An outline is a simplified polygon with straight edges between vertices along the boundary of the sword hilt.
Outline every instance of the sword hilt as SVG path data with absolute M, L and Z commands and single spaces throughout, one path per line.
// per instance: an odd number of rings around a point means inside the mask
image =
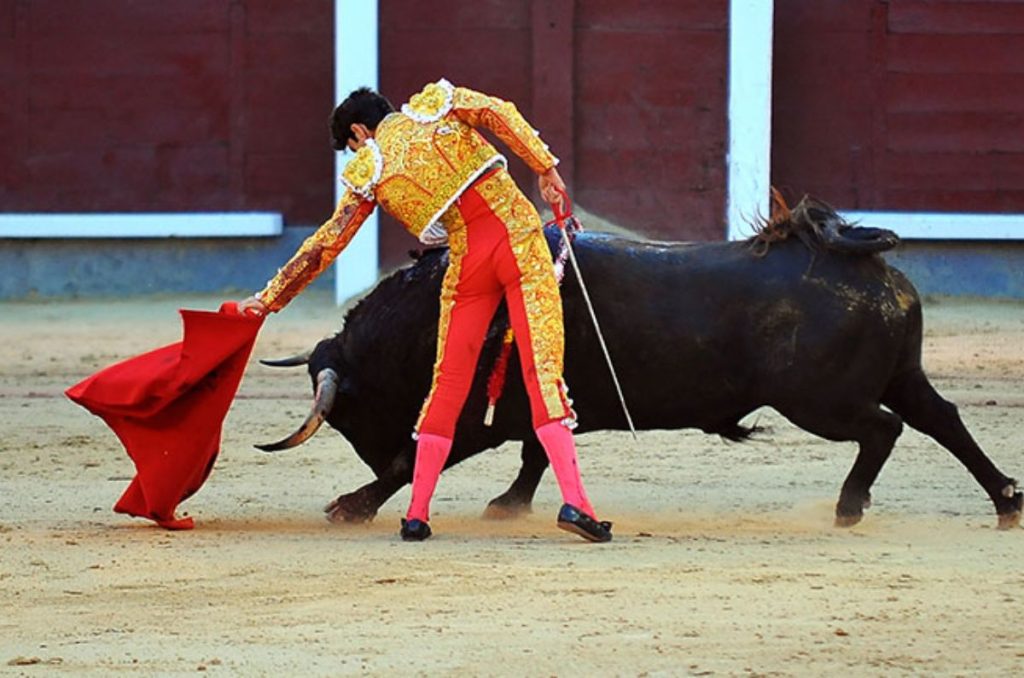
M 551 203 L 552 210 L 554 215 L 555 222 L 560 229 L 564 231 L 566 227 L 566 222 L 572 215 L 572 203 L 566 191 L 560 188 L 554 187 L 562 199 L 561 203 Z

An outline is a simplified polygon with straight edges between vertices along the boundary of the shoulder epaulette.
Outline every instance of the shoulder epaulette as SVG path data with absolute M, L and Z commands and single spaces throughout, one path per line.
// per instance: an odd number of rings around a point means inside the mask
M 454 96 L 455 88 L 447 79 L 442 78 L 436 82 L 428 84 L 418 93 L 412 96 L 408 102 L 402 106 L 401 112 L 410 118 L 421 123 L 433 122 L 442 118 L 452 107 Z
M 365 198 L 372 198 L 373 190 L 380 178 L 383 168 L 383 158 L 379 148 L 374 140 L 371 138 L 366 140 L 353 159 L 348 162 L 341 176 L 342 183 L 350 189 Z

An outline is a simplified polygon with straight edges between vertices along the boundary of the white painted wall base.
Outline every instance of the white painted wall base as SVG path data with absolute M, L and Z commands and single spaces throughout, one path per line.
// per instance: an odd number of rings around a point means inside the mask
M 752 233 L 749 224 L 758 217 L 767 217 L 769 208 L 771 144 L 773 0 L 731 0 L 729 14 L 729 50 L 727 182 L 726 215 L 727 239 L 739 239 Z
M 941 213 L 870 211 L 843 211 L 841 216 L 849 222 L 856 222 L 861 226 L 891 229 L 904 239 L 951 240 L 1024 240 L 1024 214 Z
M 263 212 L 229 213 L 0 213 L 0 238 L 134 238 L 253 237 L 279 236 L 282 232 L 283 222 L 281 213 Z
M 352 91 L 362 86 L 378 89 L 378 0 L 335 0 L 335 91 L 336 103 L 340 103 Z M 338 305 L 367 289 L 377 280 L 379 273 L 379 254 L 378 219 L 376 211 L 364 223 L 359 231 L 333 265 L 335 272 L 335 298 Z M 344 189 L 338 179 L 348 159 L 339 151 L 336 155 L 336 175 L 333 179 L 336 189 L 336 200 L 340 200 Z

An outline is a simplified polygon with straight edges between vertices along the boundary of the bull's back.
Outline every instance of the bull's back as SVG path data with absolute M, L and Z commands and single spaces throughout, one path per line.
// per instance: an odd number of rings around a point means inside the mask
M 713 429 L 716 419 L 736 418 L 761 405 L 779 405 L 788 399 L 812 397 L 807 384 L 831 384 L 839 392 L 881 392 L 901 358 L 910 315 L 918 300 L 910 285 L 878 256 L 844 256 L 812 251 L 798 241 L 777 243 L 763 256 L 757 256 L 746 243 L 671 244 L 630 242 L 601 235 L 578 241 L 576 251 L 613 359 L 618 367 L 627 402 L 636 403 L 638 426 L 650 427 L 694 426 Z M 605 409 L 616 402 L 576 281 L 568 273 L 564 287 L 567 333 L 567 372 L 582 404 L 593 396 Z

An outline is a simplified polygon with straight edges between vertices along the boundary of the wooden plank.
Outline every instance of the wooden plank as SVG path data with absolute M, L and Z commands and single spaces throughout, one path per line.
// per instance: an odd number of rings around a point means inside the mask
M 947 113 L 916 113 L 896 113 L 887 115 L 887 149 L 895 151 L 942 152 L 975 152 L 994 151 L 1019 153 L 1024 151 L 1024 117 L 1017 113 L 981 112 Z
M 703 191 L 724 185 L 724 163 L 714 159 L 708 148 L 693 150 L 672 147 L 659 152 L 643 149 L 623 150 L 612 153 L 589 152 L 581 155 L 578 170 L 580 185 L 593 189 L 622 188 L 642 189 L 649 187 L 670 190 L 698 190 Z
M 72 73 L 85 75 L 138 73 L 146 76 L 185 74 L 196 78 L 226 73 L 228 66 L 228 42 L 226 34 L 203 34 L 161 35 L 139 35 L 112 40 L 107 35 L 71 34 L 61 38 L 61 49 L 53 49 L 52 38 L 34 36 L 31 45 L 31 68 L 33 76 L 50 73 Z
M 140 35 L 173 34 L 226 33 L 228 26 L 228 12 L 226 4 L 204 0 L 133 0 L 130 4 L 120 0 L 62 0 L 58 2 L 29 2 L 31 31 L 34 36 L 77 35 L 90 34 L 108 37 L 114 34 L 124 37 Z
M 328 40 L 333 42 L 334 28 L 333 18 L 334 4 L 333 0 L 303 0 L 299 2 L 292 0 L 244 0 L 244 5 L 247 18 L 247 30 L 251 35 L 278 32 L 298 32 L 306 35 L 312 40 Z M 214 2 L 209 4 L 223 4 Z M 376 27 L 368 27 L 372 30 Z
M 540 131 L 544 140 L 560 160 L 558 170 L 571 194 L 574 177 L 574 139 L 573 118 L 574 96 L 573 21 L 573 4 L 557 0 L 532 0 L 532 78 L 533 92 L 530 122 Z M 532 185 L 529 192 L 536 192 Z
M 327 80 L 331 79 L 333 44 L 331 40 L 311 40 L 308 34 L 293 32 L 258 33 L 245 31 L 245 21 L 242 27 L 244 38 L 244 62 L 248 71 L 292 71 L 310 73 L 318 73 Z M 245 5 L 236 5 L 241 9 Z
M 160 187 L 157 194 L 150 197 L 146 204 L 154 205 L 152 209 L 171 210 L 191 209 L 200 210 L 213 210 L 231 204 L 229 161 L 229 151 L 224 144 L 208 144 L 177 147 L 160 147 L 155 150 L 153 171 Z
M 1019 213 L 1024 202 L 1024 190 L 992 190 L 976 191 L 960 190 L 947 187 L 915 190 L 905 189 L 886 189 L 884 199 L 888 210 L 918 212 L 958 212 L 992 214 L 1006 214 Z
M 16 77 L 18 65 L 18 59 L 17 55 L 19 44 L 17 40 L 12 37 L 0 37 L 0 78 L 11 79 Z M 3 88 L 2 92 L 9 92 L 9 89 Z
M 890 73 L 888 68 L 889 52 L 889 34 L 886 27 L 888 19 L 889 3 L 876 3 L 872 8 L 869 27 L 870 42 L 872 93 L 872 109 L 873 113 L 870 142 L 867 146 L 867 160 L 864 165 L 865 171 L 860 180 L 866 185 L 864 189 L 860 189 L 860 183 L 856 183 L 858 196 L 863 196 L 867 204 L 877 209 L 882 206 L 882 177 L 885 142 L 887 134 L 887 118 L 881 93 L 886 89 Z
M 15 34 L 16 18 L 16 0 L 0 0 L 0 44 L 7 40 L 13 39 Z M 1 64 L 3 59 L 0 59 Z
M 65 211 L 138 211 L 141 204 L 153 210 L 211 209 L 227 200 L 226 160 L 224 147 L 211 146 L 190 148 L 148 148 L 66 151 L 47 154 L 35 153 L 28 163 L 33 189 L 15 209 L 25 211 L 58 205 Z
M 957 152 L 922 153 L 886 153 L 885 185 L 890 189 L 904 189 L 921 190 L 925 189 L 979 191 L 994 190 L 998 191 L 1019 190 L 1024 184 L 1024 153 L 989 152 L 985 153 L 963 151 Z
M 698 34 L 683 42 L 666 35 L 654 36 L 637 33 L 607 33 L 592 31 L 579 31 L 576 38 L 577 86 L 577 100 L 582 104 L 598 106 L 610 105 L 675 107 L 690 105 L 719 105 L 724 108 L 725 84 L 722 75 L 726 66 L 727 43 L 723 34 Z M 621 54 L 631 54 L 630 60 L 621 58 Z
M 967 34 L 1002 35 L 1010 34 L 1019 35 L 1024 34 L 1024 5 L 1016 0 L 1008 2 L 946 2 L 902 0 L 890 3 L 888 28 L 891 33 L 942 34 L 962 35 Z
M 226 145 L 228 138 L 227 108 L 179 108 L 167 106 L 158 109 L 136 110 L 52 110 L 44 109 L 33 111 L 29 134 L 32 152 L 50 152 L 68 148 L 94 149 L 101 150 L 126 146 L 174 146 L 216 143 Z
M 728 5 L 723 3 L 665 2 L 614 3 L 598 1 L 577 4 L 575 44 L 577 190 L 581 205 L 601 215 L 651 235 L 681 238 L 721 239 L 724 234 L 726 113 L 727 29 Z M 693 218 L 682 224 L 677 218 L 682 212 Z
M 478 29 L 489 31 L 502 30 L 529 31 L 532 25 L 531 2 L 519 0 L 476 0 L 469 2 L 462 0 L 433 0 L 426 2 L 419 0 L 389 0 L 380 4 L 380 29 L 382 34 L 393 30 L 402 31 L 428 30 L 448 34 L 448 38 L 435 45 L 434 50 L 446 51 L 445 45 L 460 44 L 460 40 Z M 417 45 L 413 44 L 402 51 L 406 59 L 413 53 L 418 58 Z M 451 40 L 457 35 L 459 40 Z
M 232 5 L 230 9 L 229 46 L 229 83 L 225 89 L 229 132 L 228 143 L 228 178 L 230 189 L 230 206 L 237 210 L 245 205 L 246 188 L 245 183 L 245 155 L 247 148 L 247 109 L 246 100 L 247 86 L 246 69 L 249 62 L 246 48 L 248 43 L 246 32 L 246 7 L 240 3 Z
M 958 111 L 1024 113 L 1024 73 L 932 74 L 919 74 L 893 73 L 888 75 L 884 98 L 884 109 L 892 113 L 915 112 L 954 112 Z
M 450 31 L 436 29 L 426 30 L 390 30 L 382 20 L 380 65 L 381 77 L 381 89 L 396 105 L 400 105 L 430 81 L 445 77 L 455 84 L 470 87 L 513 101 L 528 115 L 532 100 L 530 78 L 532 72 L 531 53 L 528 30 L 494 30 Z M 457 50 L 438 49 L 437 45 L 456 40 L 461 47 Z M 465 53 L 474 55 L 472 59 L 465 58 Z
M 727 3 L 706 2 L 706 0 L 675 0 L 671 3 L 660 0 L 636 0 L 626 3 L 616 0 L 588 0 L 576 3 L 576 29 L 600 29 L 606 31 L 651 31 L 657 33 L 665 33 L 679 31 L 704 31 L 721 32 L 727 30 L 728 20 Z
M 31 37 L 29 33 L 29 7 L 23 3 L 17 3 L 14 7 L 14 44 L 12 76 L 9 88 L 4 88 L 4 98 L 10 101 L 10 122 L 14 138 L 7 141 L 14 157 L 9 162 L 4 183 L 6 190 L 13 194 L 5 196 L 6 209 L 19 209 L 25 199 L 31 194 L 32 182 L 31 175 L 27 163 L 31 150 L 28 130 L 31 122 L 30 111 L 30 91 Z
M 668 143 L 681 148 L 700 148 L 708 144 L 721 144 L 724 137 L 725 122 L 723 109 L 698 113 L 694 111 L 665 108 L 642 109 L 623 105 L 600 107 L 593 106 L 579 107 L 577 111 L 577 149 L 596 150 L 607 153 L 611 148 L 618 152 L 633 150 L 656 150 Z
M 858 206 L 871 200 L 874 182 L 872 143 L 875 132 L 876 90 L 880 76 L 884 77 L 884 42 L 878 42 L 876 31 L 880 30 L 884 38 L 884 15 L 878 17 L 879 5 L 872 0 L 845 1 L 841 0 L 807 3 L 796 0 L 776 0 L 775 19 L 771 183 L 797 201 L 807 192 L 838 206 Z
M 776 38 L 806 45 L 808 41 L 818 40 L 823 34 L 832 34 L 842 32 L 863 35 L 861 28 L 868 24 L 870 12 L 878 0 L 817 0 L 810 2 L 803 0 L 774 0 L 775 34 Z
M 34 111 L 47 110 L 103 110 L 122 115 L 124 111 L 132 111 L 144 117 L 157 101 L 162 106 L 188 109 L 221 108 L 226 100 L 229 78 L 228 72 L 209 74 L 198 78 L 190 74 L 178 73 L 141 74 L 137 73 L 74 73 L 56 71 L 31 75 L 30 84 L 31 107 Z
M 595 189 L 588 187 L 577 189 L 577 200 L 582 207 L 611 221 L 653 238 L 677 240 L 702 240 L 707 241 L 722 240 L 724 231 L 724 191 L 699 192 L 671 191 L 638 191 L 634 189 Z
M 772 128 L 772 183 L 783 182 L 796 187 L 811 186 L 823 180 L 840 180 L 855 184 L 863 191 L 870 189 L 874 160 L 872 128 L 873 116 L 871 111 L 862 109 L 845 116 L 824 117 L 774 115 L 773 119 L 785 123 Z
M 50 153 L 35 153 L 27 163 L 33 188 L 30 205 L 60 205 L 63 211 L 107 211 L 130 210 L 159 194 L 161 188 L 159 178 L 154 170 L 156 162 L 154 148 L 87 149 L 76 148 Z
M 322 162 L 311 162 L 305 153 L 253 153 L 247 156 L 245 183 L 248 192 L 247 205 L 250 209 L 273 209 L 281 211 L 285 214 L 286 223 L 319 225 L 329 216 L 333 209 L 332 183 L 327 179 L 332 175 L 333 159 L 327 152 L 322 155 Z
M 836 209 L 856 209 L 867 200 L 868 196 L 864 195 L 860 187 L 851 183 L 844 178 L 837 178 L 821 177 L 808 182 L 792 183 L 773 179 L 772 187 L 779 191 L 789 206 L 794 206 L 806 196 L 823 201 Z
M 332 109 L 331 94 L 320 73 L 258 72 L 246 75 L 245 139 L 247 152 L 293 152 L 302 148 L 313 154 L 330 152 L 330 137 L 327 121 Z
M 1017 36 L 1005 35 L 954 35 L 932 36 L 910 35 L 890 35 L 887 41 L 887 67 L 890 72 L 923 73 L 1024 73 L 1024 40 Z

